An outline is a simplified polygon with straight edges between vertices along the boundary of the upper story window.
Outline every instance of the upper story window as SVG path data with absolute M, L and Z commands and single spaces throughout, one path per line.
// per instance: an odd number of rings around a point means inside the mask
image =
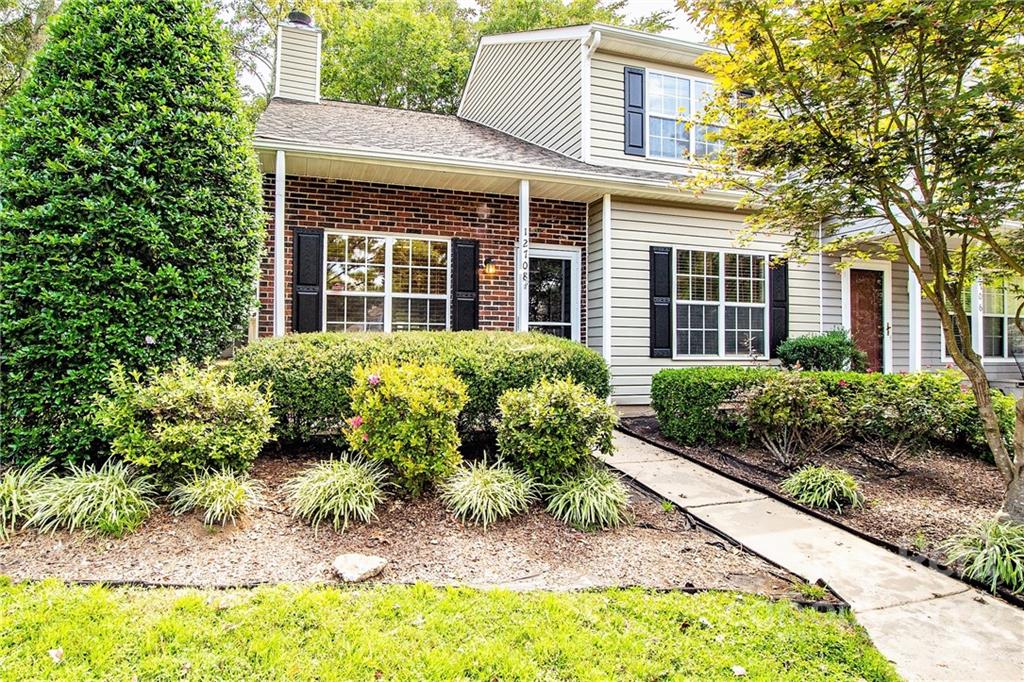
M 709 81 L 655 72 L 647 72 L 648 152 L 649 157 L 676 160 L 718 155 L 722 148 L 722 142 L 709 140 L 709 133 L 721 127 L 695 123 L 701 116 L 704 105 L 713 94 L 713 84 Z
M 412 237 L 386 237 L 329 233 L 326 242 L 326 327 L 328 331 L 375 331 L 442 330 L 448 327 L 449 244 L 447 240 Z

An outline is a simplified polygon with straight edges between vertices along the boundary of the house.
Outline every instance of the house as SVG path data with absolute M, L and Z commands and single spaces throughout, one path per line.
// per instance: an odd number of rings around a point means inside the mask
M 745 219 L 732 192 L 707 192 L 695 197 L 673 183 L 693 170 L 691 159 L 716 150 L 701 126 L 688 131 L 677 112 L 692 112 L 713 84 L 694 62 L 709 46 L 597 24 L 484 37 L 480 42 L 457 115 L 441 115 L 324 100 L 319 96 L 320 32 L 307 16 L 294 12 L 279 30 L 275 96 L 257 124 L 255 142 L 265 176 L 268 236 L 259 292 L 258 336 L 324 330 L 492 329 L 545 331 L 580 341 L 604 355 L 611 368 L 614 400 L 620 404 L 647 404 L 652 374 L 664 367 L 762 362 L 782 338 L 847 327 L 876 370 L 890 372 L 946 367 L 939 325 L 905 263 L 882 260 L 839 270 L 832 255 L 802 263 L 773 263 L 782 241 L 771 236 L 738 246 L 735 239 Z M 1014 383 L 1021 378 L 1011 354 L 1006 293 L 977 286 L 973 293 L 975 337 L 984 348 L 993 377 Z

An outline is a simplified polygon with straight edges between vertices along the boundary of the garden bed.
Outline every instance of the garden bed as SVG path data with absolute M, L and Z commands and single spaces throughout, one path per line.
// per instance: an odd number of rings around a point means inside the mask
M 898 475 L 866 464 L 849 447 L 830 452 L 817 462 L 844 469 L 856 478 L 867 500 L 865 506 L 842 513 L 826 510 L 817 511 L 867 535 L 944 564 L 944 556 L 939 547 L 944 540 L 968 527 L 994 516 L 1000 509 L 1004 483 L 996 467 L 978 459 L 936 449 L 906 463 L 904 472 Z M 686 447 L 678 444 L 661 434 L 656 417 L 651 416 L 625 417 L 621 425 L 627 431 L 743 481 L 763 487 L 782 497 L 793 500 L 778 487 L 786 475 L 769 453 L 757 448 L 731 445 Z
M 0 546 L 0 572 L 21 580 L 53 576 L 68 580 L 117 581 L 218 586 L 271 582 L 332 581 L 331 561 L 346 551 L 379 555 L 390 560 L 380 581 L 554 589 L 633 585 L 660 588 L 734 589 L 774 596 L 799 596 L 790 585 L 796 577 L 726 543 L 722 538 L 690 524 L 686 515 L 676 510 L 666 511 L 658 501 L 631 489 L 633 524 L 610 531 L 585 533 L 557 522 L 536 505 L 526 514 L 484 530 L 457 522 L 432 494 L 416 500 L 391 499 L 378 509 L 378 521 L 367 525 L 355 524 L 342 534 L 323 527 L 318 532 L 289 514 L 279 486 L 312 461 L 312 457 L 268 456 L 257 461 L 252 474 L 267 486 L 265 505 L 237 527 L 206 529 L 196 515 L 173 516 L 162 507 L 137 531 L 121 539 L 62 532 L 47 536 L 28 529 L 16 533 L 7 546 Z

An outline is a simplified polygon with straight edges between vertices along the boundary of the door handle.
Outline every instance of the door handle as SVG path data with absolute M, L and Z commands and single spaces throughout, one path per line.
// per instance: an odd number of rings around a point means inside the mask
M 891 336 L 891 329 L 892 327 L 891 322 L 887 322 L 886 325 L 886 336 Z

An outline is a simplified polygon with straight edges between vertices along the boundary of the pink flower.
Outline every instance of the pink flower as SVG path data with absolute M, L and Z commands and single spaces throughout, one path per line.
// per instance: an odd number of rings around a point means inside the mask
M 354 428 L 358 429 L 363 423 L 363 419 L 361 416 L 357 415 L 350 419 L 350 425 Z
M 845 380 L 840 380 L 838 383 L 838 384 L 841 388 L 845 388 L 849 385 L 848 384 Z
M 364 442 L 367 441 L 368 441 L 368 434 L 364 432 L 363 434 L 363 438 Z
M 376 386 L 380 384 L 381 378 L 379 374 L 374 373 L 369 376 L 367 382 L 372 386 Z

